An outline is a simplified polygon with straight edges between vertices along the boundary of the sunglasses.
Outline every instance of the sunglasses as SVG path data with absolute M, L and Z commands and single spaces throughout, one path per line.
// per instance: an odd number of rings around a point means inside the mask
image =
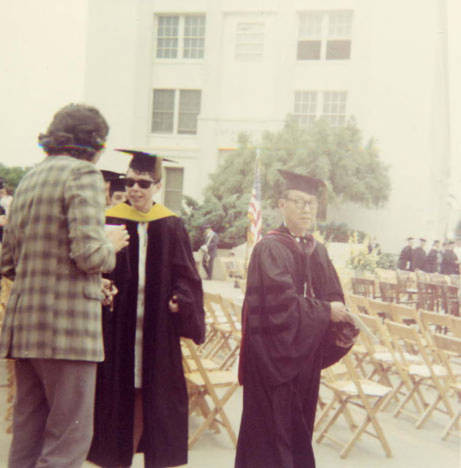
M 137 183 L 139 187 L 143 189 L 147 189 L 156 182 L 151 180 L 143 179 L 125 178 L 124 181 L 125 185 L 130 188 L 132 187 Z

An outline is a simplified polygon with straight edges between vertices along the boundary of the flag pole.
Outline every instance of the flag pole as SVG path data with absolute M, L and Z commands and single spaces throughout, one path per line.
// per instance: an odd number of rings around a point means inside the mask
M 260 169 L 260 148 L 256 146 L 255 170 L 251 197 L 250 199 L 248 211 L 249 225 L 247 229 L 247 238 L 244 263 L 244 271 L 247 271 L 249 260 L 253 247 L 261 239 L 262 223 L 261 190 Z

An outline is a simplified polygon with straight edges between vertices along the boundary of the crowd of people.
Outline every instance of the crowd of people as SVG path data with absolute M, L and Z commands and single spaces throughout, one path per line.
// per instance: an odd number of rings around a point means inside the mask
M 414 247 L 415 238 L 407 237 L 407 245 L 403 247 L 400 253 L 398 261 L 398 269 L 410 271 L 422 271 L 428 273 L 438 273 L 448 275 L 455 275 L 459 274 L 459 267 L 461 260 L 461 240 L 454 241 L 452 240 L 446 240 L 442 243 L 438 240 L 434 240 L 429 251 L 426 247 L 427 240 L 420 237 L 418 246 Z

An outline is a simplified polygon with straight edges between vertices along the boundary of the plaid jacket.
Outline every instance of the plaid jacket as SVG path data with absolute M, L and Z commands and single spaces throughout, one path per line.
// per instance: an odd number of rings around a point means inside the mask
M 0 339 L 0 357 L 27 358 L 42 358 L 96 361 L 104 360 L 101 323 L 101 272 L 108 272 L 115 267 L 115 252 L 104 232 L 104 193 L 102 176 L 93 164 L 67 156 L 49 156 L 24 176 L 17 189 L 10 209 L 9 220 L 4 233 L 1 262 L 1 274 L 14 280 L 7 307 Z

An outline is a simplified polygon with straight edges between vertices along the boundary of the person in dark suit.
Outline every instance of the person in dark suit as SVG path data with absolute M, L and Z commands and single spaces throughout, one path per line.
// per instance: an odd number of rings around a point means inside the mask
M 407 245 L 401 250 L 398 262 L 398 269 L 402 270 L 413 271 L 412 268 L 412 258 L 413 244 L 414 238 L 412 237 L 408 237 L 407 240 Z
M 219 238 L 218 233 L 214 232 L 211 226 L 207 225 L 205 228 L 205 244 L 203 244 L 201 248 L 204 252 L 202 264 L 207 274 L 207 279 L 210 280 L 212 279 L 214 261 L 216 257 Z
M 15 358 L 16 396 L 13 418 L 13 433 L 8 466 L 14 468 L 39 466 L 77 468 L 83 464 L 91 443 L 97 362 L 104 359 L 101 304 L 104 299 L 101 274 L 115 268 L 115 252 L 128 245 L 128 233 L 122 227 L 106 235 L 104 231 L 104 196 L 102 175 L 94 165 L 103 149 L 109 126 L 96 108 L 80 104 L 70 104 L 56 113 L 46 133 L 39 136 L 40 144 L 48 156 L 25 175 L 18 186 L 9 211 L 9 222 L 5 225 L 1 262 L 1 275 L 13 281 L 0 338 L 0 358 Z
M 435 273 L 439 271 L 440 265 L 440 241 L 436 240 L 433 243 L 433 244 L 431 249 L 426 257 L 425 266 L 424 271 L 428 273 Z
M 411 267 L 412 271 L 419 270 L 424 271 L 425 268 L 426 256 L 425 248 L 426 240 L 425 238 L 420 238 L 419 241 L 420 241 L 420 245 L 412 251 L 412 262 Z
M 447 275 L 455 275 L 459 274 L 459 260 L 456 255 L 454 251 L 455 241 L 448 241 L 442 255 L 441 267 L 440 272 Z

